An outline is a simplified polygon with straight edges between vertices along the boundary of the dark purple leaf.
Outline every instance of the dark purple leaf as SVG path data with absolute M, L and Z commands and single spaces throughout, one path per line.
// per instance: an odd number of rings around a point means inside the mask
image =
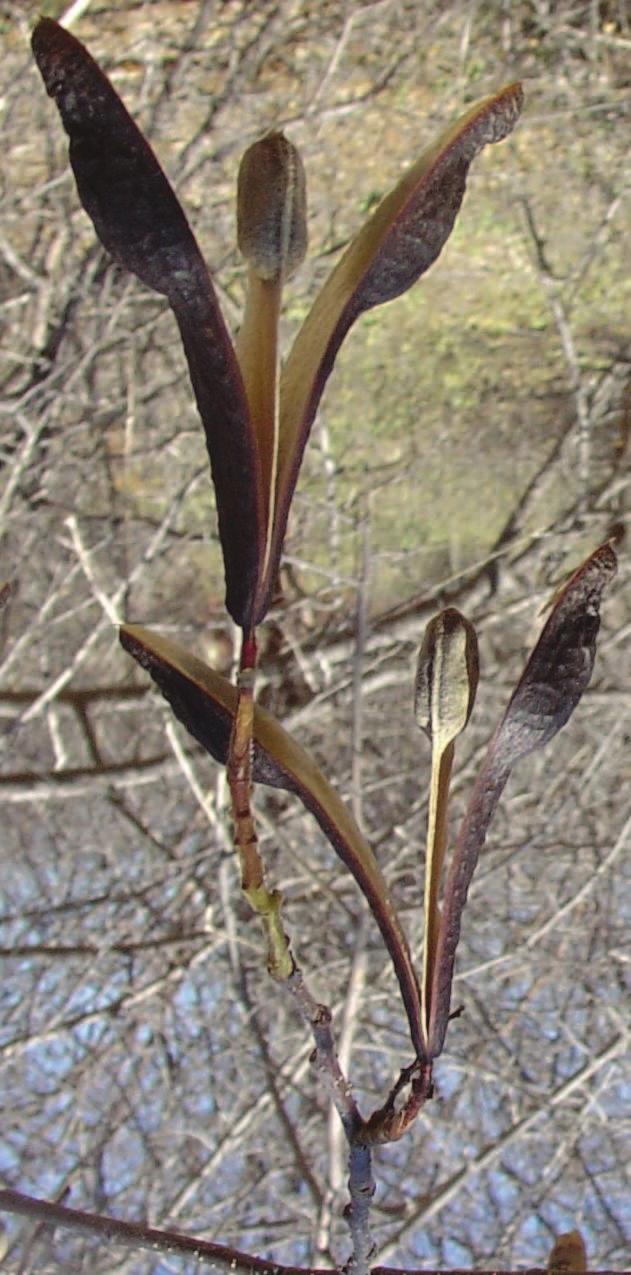
M 224 562 L 226 586 L 226 606 L 235 622 L 246 630 L 258 621 L 253 609 L 265 557 L 266 531 L 265 505 L 258 445 L 252 426 L 238 364 L 228 367 L 214 338 L 213 323 L 209 314 L 196 318 L 189 313 L 179 310 L 176 314 L 199 414 L 204 426 L 216 498 L 218 524 Z
M 602 592 L 614 577 L 617 567 L 616 554 L 608 541 L 596 550 L 571 576 L 556 595 L 550 615 L 510 701 L 495 741 L 495 752 L 500 764 L 512 767 L 519 758 L 544 745 L 559 731 L 572 714 L 591 678 L 596 652 L 596 640 L 600 624 L 600 607 Z
M 261 569 L 265 543 L 264 504 L 256 439 L 250 418 L 240 370 L 204 260 L 183 211 L 152 150 L 133 121 L 112 85 L 83 45 L 54 21 L 42 18 L 32 36 L 33 51 L 49 95 L 54 98 L 70 141 L 69 155 L 81 201 L 93 222 L 98 236 L 114 260 L 168 298 L 177 318 L 189 365 L 192 383 L 205 431 L 217 501 L 219 528 L 225 563 L 228 609 L 237 623 L 249 628 L 254 594 Z
M 155 156 L 111 84 L 86 49 L 76 38 L 52 20 L 44 18 L 37 24 L 32 37 L 33 52 L 49 95 L 55 100 L 70 140 L 69 155 L 81 201 L 94 223 L 99 238 L 114 259 L 143 280 L 150 287 L 166 295 L 173 304 L 197 307 L 199 293 L 205 294 L 209 285 L 205 264 L 184 213 Z

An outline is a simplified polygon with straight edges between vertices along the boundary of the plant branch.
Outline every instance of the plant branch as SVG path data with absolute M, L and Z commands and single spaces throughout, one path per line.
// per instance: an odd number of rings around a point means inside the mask
M 340 1116 L 349 1144 L 353 1143 L 357 1135 L 365 1126 L 353 1095 L 351 1086 L 342 1071 L 339 1063 L 331 1026 L 332 1015 L 328 1007 L 317 1002 L 309 990 L 299 968 L 295 968 L 287 982 L 287 986 L 301 1017 L 313 1034 L 315 1050 L 311 1060 Z
M 253 630 L 244 630 L 238 679 L 238 699 L 230 736 L 227 759 L 227 775 L 232 805 L 235 842 L 241 868 L 241 888 L 252 909 L 261 918 L 267 942 L 267 966 L 273 977 L 284 980 L 291 976 L 294 964 L 287 937 L 284 932 L 280 914 L 282 896 L 279 890 L 267 890 L 252 808 L 252 767 L 254 743 L 254 699 L 257 657 L 256 637 Z
M 369 1143 L 364 1134 L 366 1128 L 353 1095 L 351 1086 L 340 1067 L 331 1026 L 332 1012 L 325 1006 L 316 1002 L 309 990 L 299 969 L 295 969 L 287 984 L 300 1013 L 312 1032 L 316 1044 L 312 1061 L 341 1120 L 349 1147 L 349 1202 L 344 1212 L 351 1235 L 353 1251 L 345 1270 L 353 1275 L 367 1275 L 370 1258 L 376 1249 L 369 1228 L 370 1205 L 375 1191 L 375 1184 L 372 1174 L 372 1155 Z
M 370 1146 L 364 1142 L 358 1142 L 350 1146 L 349 1159 L 349 1187 L 350 1201 L 345 1212 L 353 1243 L 353 1253 L 345 1267 L 346 1275 L 366 1275 L 370 1268 L 370 1259 L 374 1254 L 376 1247 L 370 1232 L 370 1207 L 376 1188 L 372 1172 L 372 1151 Z
M 334 1267 L 300 1267 L 271 1262 L 235 1249 L 173 1231 L 157 1229 L 139 1223 L 127 1222 L 45 1201 L 11 1189 L 2 1189 L 0 1193 L 0 1211 L 34 1218 L 47 1224 L 98 1236 L 101 1240 L 130 1248 L 163 1253 L 186 1253 L 221 1270 L 227 1270 L 240 1275 L 339 1275 Z M 374 1267 L 371 1275 L 471 1275 L 463 1270 L 452 1270 L 448 1272 L 441 1268 L 415 1272 L 408 1268 Z M 494 1268 L 490 1271 L 478 1271 L 476 1275 L 545 1275 L 545 1268 L 534 1267 L 516 1272 Z M 587 1271 L 585 1275 L 616 1275 L 612 1270 Z

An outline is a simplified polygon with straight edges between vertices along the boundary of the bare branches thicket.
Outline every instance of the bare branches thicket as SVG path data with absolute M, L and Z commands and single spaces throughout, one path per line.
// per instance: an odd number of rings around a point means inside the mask
M 345 1167 L 302 1023 L 260 976 L 259 934 L 237 896 L 223 780 L 181 732 L 117 647 L 116 621 L 152 622 L 227 670 L 233 656 L 203 441 L 174 327 L 160 300 L 107 264 L 77 203 L 62 140 L 27 53 L 25 9 L 8 5 L 1 128 L 6 150 L 0 254 L 5 335 L 2 374 L 2 577 L 14 583 L 2 616 L 2 988 L 3 1184 L 67 1206 L 181 1231 L 283 1263 L 331 1266 L 346 1256 Z M 524 77 L 530 107 L 519 134 L 476 172 L 462 228 L 414 301 L 397 303 L 353 335 L 316 423 L 286 547 L 282 595 L 268 625 L 263 695 L 351 794 L 416 946 L 420 944 L 420 862 L 429 762 L 411 719 L 412 660 L 426 620 L 443 600 L 462 605 L 481 631 L 482 688 L 454 782 L 463 798 L 544 606 L 565 566 L 628 518 L 631 359 L 621 265 L 630 251 L 625 136 L 630 32 L 616 6 L 517 5 L 419 6 L 386 0 L 365 6 L 231 3 L 85 6 L 74 23 L 152 138 L 188 210 L 236 327 L 243 302 L 243 269 L 234 249 L 234 184 L 240 152 L 266 129 L 283 127 L 302 147 L 310 188 L 312 256 L 298 278 L 286 320 L 288 334 L 364 211 L 421 146 L 418 118 L 443 117 L 500 80 Z M 628 577 L 624 551 L 617 593 L 606 609 L 594 683 L 553 755 L 535 756 L 510 785 L 471 893 L 455 988 L 464 1007 L 436 1073 L 437 1093 L 405 1140 L 376 1152 L 379 1185 L 371 1221 L 376 1263 L 452 1267 L 544 1263 L 555 1233 L 580 1227 L 592 1266 L 626 1268 L 628 1190 L 628 929 L 623 886 L 631 829 L 628 775 L 630 677 Z M 293 943 L 317 996 L 330 1003 L 341 1053 L 361 1100 L 372 1106 L 409 1051 L 389 967 L 357 894 L 310 819 L 283 793 L 262 797 L 263 854 L 284 894 Z M 7 1221 L 8 1270 L 196 1271 L 197 1256 L 160 1259 L 13 1217 Z

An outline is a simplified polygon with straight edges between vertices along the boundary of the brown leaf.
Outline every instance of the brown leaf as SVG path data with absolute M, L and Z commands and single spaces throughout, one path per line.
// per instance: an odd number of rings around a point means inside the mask
M 251 422 L 258 442 L 262 495 L 266 528 L 264 552 L 260 563 L 259 584 L 263 578 L 270 549 L 275 510 L 279 435 L 279 329 L 283 284 L 304 258 L 307 245 L 306 214 L 306 183 L 303 165 L 296 148 L 280 133 L 270 133 L 245 151 L 239 170 L 237 200 L 237 226 L 239 247 L 249 264 L 245 310 L 237 341 L 237 350 L 248 402 Z M 252 612 L 253 623 L 258 623 L 265 617 L 266 601 L 257 595 Z
M 428 1047 L 432 988 L 439 924 L 439 894 L 441 875 L 447 847 L 447 821 L 449 789 L 456 737 L 464 730 L 473 708 L 479 675 L 477 634 L 469 621 L 455 608 L 447 608 L 428 623 L 419 653 L 415 689 L 415 712 L 417 723 L 430 739 L 432 751 L 424 882 L 424 928 L 421 991 L 424 1038 Z
M 32 37 L 33 51 L 49 95 L 54 98 L 70 141 L 70 159 L 82 204 L 93 221 L 98 236 L 114 260 L 169 299 L 180 328 L 198 408 L 203 422 L 216 492 L 219 528 L 225 562 L 228 608 L 236 622 L 249 628 L 254 594 L 261 569 L 265 543 L 265 519 L 258 450 L 237 359 L 202 255 L 183 211 L 154 154 L 105 75 L 83 45 L 54 21 L 44 18 L 37 24 Z
M 498 93 L 475 104 L 440 136 L 409 170 L 356 236 L 322 288 L 297 336 L 282 374 L 278 480 L 273 541 L 261 594 L 266 597 L 273 587 L 289 510 L 306 442 L 324 387 L 345 334 L 362 312 L 396 297 L 408 289 L 437 258 L 451 232 L 463 198 L 468 169 L 477 152 L 488 143 L 499 141 L 510 133 L 520 113 L 523 97 L 520 84 L 510 84 Z
M 419 1057 L 424 1057 L 420 1018 L 420 995 L 407 941 L 390 897 L 387 885 L 372 851 L 345 805 L 306 751 L 288 735 L 272 715 L 257 706 L 254 711 L 254 750 L 252 772 L 254 781 L 295 793 L 314 816 L 339 857 L 352 874 L 370 906 L 394 965 L 408 1019 L 412 1041 Z M 189 733 L 220 763 L 226 762 L 238 691 L 228 681 L 176 644 L 139 626 L 123 626 L 120 631 L 121 644 L 150 674 Z
M 442 1051 L 449 1018 L 454 963 L 469 886 L 497 804 L 516 761 L 531 751 L 547 744 L 571 716 L 590 680 L 594 662 L 602 593 L 614 576 L 617 566 L 614 549 L 609 541 L 595 550 L 579 567 L 555 597 L 552 612 L 529 659 L 503 717 L 489 745 L 458 834 L 446 882 L 436 950 L 430 1012 L 429 1052 L 432 1059 Z
M 577 1229 L 557 1237 L 549 1257 L 547 1269 L 550 1275 L 564 1275 L 572 1272 L 577 1273 L 586 1272 L 587 1268 L 586 1248 L 582 1236 Z

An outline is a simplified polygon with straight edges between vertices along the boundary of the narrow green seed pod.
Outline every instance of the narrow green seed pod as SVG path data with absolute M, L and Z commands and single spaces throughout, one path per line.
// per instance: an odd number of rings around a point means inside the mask
M 271 282 L 291 276 L 305 258 L 307 246 L 306 207 L 306 182 L 303 164 L 297 149 L 280 133 L 269 133 L 250 147 L 243 155 L 238 176 L 237 201 L 237 238 L 240 251 L 261 280 Z

